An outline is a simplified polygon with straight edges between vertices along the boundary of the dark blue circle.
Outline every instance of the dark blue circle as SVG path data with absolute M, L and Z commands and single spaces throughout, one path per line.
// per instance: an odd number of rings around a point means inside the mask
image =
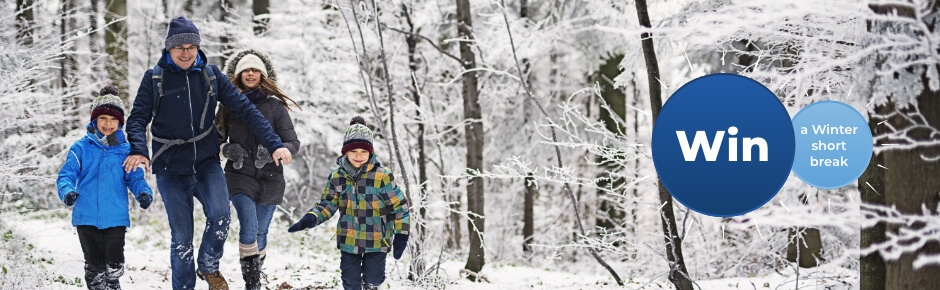
M 654 165 L 661 181 L 677 201 L 697 212 L 710 216 L 727 217 L 745 214 L 758 208 L 773 198 L 788 178 L 794 159 L 795 138 L 789 114 L 774 94 L 760 83 L 746 77 L 732 74 L 712 74 L 695 79 L 679 88 L 665 103 L 654 125 L 651 144 Z M 707 145 L 714 146 L 717 131 L 724 131 L 720 146 L 714 161 L 707 161 L 702 147 L 695 151 L 694 161 L 686 161 L 677 131 L 684 131 L 690 148 L 698 131 L 703 131 Z M 761 137 L 766 143 L 767 161 L 760 161 L 760 145 L 751 147 L 751 161 L 744 161 L 745 138 L 750 138 L 758 144 Z M 736 138 L 736 161 L 729 161 L 730 138 Z M 729 130 L 732 126 L 737 128 L 737 135 L 731 136 Z

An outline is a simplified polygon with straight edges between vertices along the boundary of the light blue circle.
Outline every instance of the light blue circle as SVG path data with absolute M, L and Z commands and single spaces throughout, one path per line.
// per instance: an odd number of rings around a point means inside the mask
M 710 216 L 727 217 L 745 214 L 760 207 L 773 198 L 787 180 L 792 167 L 794 152 L 794 138 L 790 116 L 778 98 L 762 84 L 746 77 L 732 74 L 712 74 L 695 79 L 679 88 L 664 105 L 654 125 L 651 144 L 654 166 L 663 184 L 676 200 L 694 211 Z M 697 134 L 712 147 L 718 146 L 716 136 L 722 134 L 721 143 L 716 152 L 712 152 L 713 161 L 707 161 L 705 149 L 691 150 Z M 766 144 L 762 150 L 760 145 L 744 147 L 749 137 L 752 144 L 762 139 Z M 744 160 L 746 148 L 750 148 L 750 161 Z M 760 161 L 761 150 L 766 152 L 766 161 Z M 733 139 L 734 151 L 730 145 Z M 686 135 L 682 138 L 679 131 Z
M 836 189 L 856 181 L 866 169 L 870 161 L 873 149 L 873 141 L 871 132 L 866 120 L 859 112 L 849 105 L 835 101 L 821 101 L 810 105 L 799 111 L 793 118 L 794 133 L 796 137 L 796 148 L 793 169 L 794 174 L 808 184 L 821 189 Z M 833 161 L 827 165 L 826 160 Z

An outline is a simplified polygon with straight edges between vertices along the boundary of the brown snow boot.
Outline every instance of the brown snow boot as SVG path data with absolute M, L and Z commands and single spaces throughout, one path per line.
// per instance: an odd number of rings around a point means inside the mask
M 197 276 L 201 279 L 205 280 L 208 284 L 210 290 L 229 290 L 227 283 L 225 279 L 222 275 L 220 271 L 215 272 L 206 274 L 201 272 L 202 271 L 197 271 Z

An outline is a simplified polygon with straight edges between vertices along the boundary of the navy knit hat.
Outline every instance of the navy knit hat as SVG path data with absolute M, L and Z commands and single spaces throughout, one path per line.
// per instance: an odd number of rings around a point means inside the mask
M 350 121 L 350 127 L 346 130 L 344 140 L 343 146 L 341 150 L 342 155 L 344 155 L 349 151 L 356 149 L 363 149 L 371 153 L 374 153 L 373 146 L 373 131 L 367 127 L 364 119 L 358 115 Z
M 187 44 L 191 44 L 196 46 L 200 46 L 200 37 L 198 29 L 193 22 L 182 16 L 170 21 L 165 42 L 165 49 L 168 50 L 173 47 Z
M 118 119 L 120 125 L 124 125 L 125 120 L 124 115 L 124 110 L 123 101 L 118 96 L 118 89 L 112 85 L 107 85 L 100 90 L 99 95 L 94 101 L 92 105 L 91 120 L 94 121 L 99 115 L 108 115 Z

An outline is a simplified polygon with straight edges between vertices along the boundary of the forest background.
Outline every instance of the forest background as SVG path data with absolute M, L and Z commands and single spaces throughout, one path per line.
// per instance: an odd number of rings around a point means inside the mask
M 768 1 L 685 0 L 635 1 L 570 0 L 548 1 L 373 1 L 259 0 L 209 1 L 15 0 L 0 4 L 0 214 L 4 242 L 0 289 L 80 286 L 79 271 L 46 239 L 76 239 L 68 222 L 69 211 L 55 195 L 54 179 L 70 144 L 82 136 L 93 95 L 103 84 L 117 84 L 129 108 L 144 73 L 160 56 L 168 20 L 183 15 L 193 18 L 202 33 L 202 48 L 218 66 L 234 51 L 249 46 L 268 52 L 275 62 L 279 86 L 301 106 L 291 113 L 303 147 L 285 173 L 289 187 L 272 226 L 272 238 L 286 256 L 301 255 L 303 261 L 275 261 L 277 278 L 298 287 L 334 287 L 338 276 L 331 265 L 310 268 L 319 258 L 335 256 L 328 227 L 309 234 L 287 235 L 280 232 L 320 198 L 326 175 L 333 168 L 349 118 L 364 115 L 376 132 L 376 151 L 412 200 L 416 228 L 407 253 L 390 284 L 421 288 L 471 287 L 490 275 L 496 288 L 624 285 L 630 288 L 661 287 L 714 289 L 750 281 L 756 287 L 798 288 L 807 285 L 869 289 L 940 288 L 940 107 L 938 1 L 808 0 Z M 773 200 L 751 213 L 731 218 L 715 218 L 696 213 L 674 202 L 658 181 L 650 156 L 650 137 L 656 114 L 672 92 L 695 78 L 720 71 L 752 77 L 772 90 L 792 115 L 815 101 L 836 100 L 850 104 L 868 118 L 875 148 L 870 167 L 857 183 L 837 190 L 816 190 L 792 176 Z M 169 239 L 160 198 L 150 210 L 131 209 L 133 220 L 128 252 L 155 261 L 148 271 L 136 267 L 128 273 L 158 286 L 169 265 L 160 263 Z M 504 267 L 529 270 L 527 278 L 500 275 Z M 767 276 L 768 285 L 748 279 Z

